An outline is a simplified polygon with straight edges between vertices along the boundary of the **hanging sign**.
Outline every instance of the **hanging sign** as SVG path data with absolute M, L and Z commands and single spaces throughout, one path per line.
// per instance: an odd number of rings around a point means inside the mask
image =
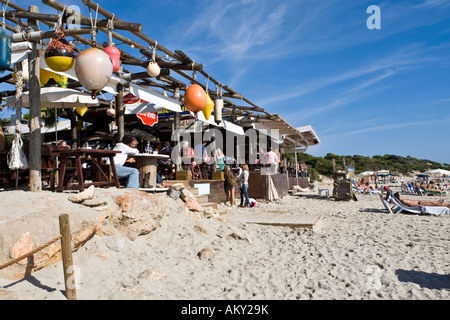
M 123 98 L 123 103 L 126 104 L 132 104 L 136 103 L 140 101 L 140 99 L 132 94 L 133 93 L 130 93 L 126 94 Z
M 146 103 L 148 102 L 144 100 L 137 97 L 131 93 L 129 93 L 123 97 L 123 103 L 126 104 L 134 104 L 139 102 L 142 103 Z
M 137 116 L 142 122 L 144 124 L 148 126 L 152 126 L 156 123 L 158 123 L 158 115 L 159 114 L 150 112 L 148 113 L 141 113 L 137 114 Z

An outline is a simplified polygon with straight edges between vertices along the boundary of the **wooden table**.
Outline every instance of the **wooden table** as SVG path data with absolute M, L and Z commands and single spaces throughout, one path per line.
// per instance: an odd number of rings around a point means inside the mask
M 133 155 L 136 160 L 135 167 L 139 170 L 140 176 L 140 188 L 156 188 L 156 181 L 158 161 L 160 159 L 166 159 L 170 157 L 168 155 L 160 154 L 155 154 L 142 153 Z
M 120 188 L 120 186 L 116 171 L 114 159 L 115 155 L 121 151 L 97 149 L 83 149 L 79 148 L 74 150 L 63 150 L 59 151 L 61 157 L 60 162 L 58 185 L 56 191 L 60 192 L 64 190 L 76 190 L 83 191 L 87 187 L 91 185 L 99 186 L 114 185 L 118 188 Z M 92 182 L 88 183 L 85 182 L 83 172 L 83 164 L 89 162 L 92 173 Z M 102 158 L 109 158 L 109 164 L 105 164 L 110 168 L 112 174 L 113 182 L 110 181 L 109 174 L 102 167 Z M 75 161 L 75 171 L 71 173 L 67 165 L 69 160 Z M 65 182 L 66 173 L 71 174 L 67 182 Z M 76 177 L 78 183 L 73 183 Z

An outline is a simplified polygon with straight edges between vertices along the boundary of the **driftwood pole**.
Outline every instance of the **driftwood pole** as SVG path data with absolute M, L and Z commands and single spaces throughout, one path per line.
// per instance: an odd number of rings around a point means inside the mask
M 29 81 L 30 120 L 29 124 L 30 134 L 29 163 L 29 179 L 30 191 L 34 192 L 38 192 L 42 191 L 41 170 L 41 115 L 40 92 L 40 67 L 39 52 L 37 48 L 37 43 L 33 42 L 32 46 L 33 46 L 32 50 L 29 54 L 29 70 L 30 74 Z M 38 21 L 29 19 L 28 24 L 35 32 L 39 30 Z M 28 11 L 38 13 L 40 9 L 36 6 L 30 6 Z
M 178 131 L 180 128 L 180 113 L 176 112 L 174 112 L 174 117 L 173 128 L 172 132 L 176 132 L 177 134 L 175 139 L 176 139 L 175 143 L 180 144 Z M 173 98 L 178 101 L 179 101 L 180 97 L 180 90 L 178 86 L 174 88 L 173 94 Z M 182 170 L 182 168 L 181 164 L 176 164 L 176 171 L 178 171 Z
M 74 276 L 74 270 L 72 252 L 72 242 L 70 230 L 70 223 L 68 214 L 63 214 L 59 216 L 60 232 L 62 236 L 61 241 L 61 247 L 63 267 L 65 284 L 65 295 L 68 300 L 77 300 L 76 292 L 76 288 Z
M 125 129 L 124 126 L 124 112 L 123 93 L 124 95 L 123 88 L 124 88 L 122 84 L 118 84 L 117 87 L 117 91 L 118 93 L 116 97 L 116 115 L 118 131 L 117 134 L 117 142 L 120 142 L 124 136 Z

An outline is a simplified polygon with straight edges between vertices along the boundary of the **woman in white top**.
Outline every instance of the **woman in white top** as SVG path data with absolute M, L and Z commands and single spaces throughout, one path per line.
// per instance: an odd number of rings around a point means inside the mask
M 244 196 L 245 198 L 245 206 L 250 206 L 250 203 L 248 193 L 248 183 L 249 173 L 249 169 L 247 164 L 243 164 L 245 165 L 242 165 L 242 171 L 240 175 L 240 185 L 241 201 L 240 206 L 243 207 L 244 205 Z

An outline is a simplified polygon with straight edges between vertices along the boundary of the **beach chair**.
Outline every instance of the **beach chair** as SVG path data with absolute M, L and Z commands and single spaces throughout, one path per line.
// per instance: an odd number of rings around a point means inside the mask
M 441 192 L 436 191 L 424 190 L 420 190 L 422 196 L 423 195 L 428 195 L 443 196 L 439 193 Z M 445 191 L 443 193 L 445 197 L 447 194 L 447 192 Z
M 353 188 L 353 192 L 357 194 L 381 194 L 381 192 L 377 190 L 370 190 L 367 192 L 362 191 L 361 189 L 357 187 L 353 182 L 352 184 Z
M 402 203 L 394 196 L 390 190 L 388 190 L 386 196 L 386 201 L 380 194 L 380 198 L 384 206 L 388 211 L 390 213 L 397 214 L 404 211 L 415 214 L 424 214 L 437 215 L 435 216 L 442 215 L 450 215 L 450 210 L 448 207 L 430 206 L 415 206 L 413 207 L 407 206 Z
M 362 190 L 359 189 L 355 184 L 356 183 L 352 183 L 353 192 L 357 194 L 359 194 L 363 193 Z
M 407 185 L 403 184 L 402 183 L 401 188 L 402 192 L 406 194 L 410 193 L 409 187 Z

